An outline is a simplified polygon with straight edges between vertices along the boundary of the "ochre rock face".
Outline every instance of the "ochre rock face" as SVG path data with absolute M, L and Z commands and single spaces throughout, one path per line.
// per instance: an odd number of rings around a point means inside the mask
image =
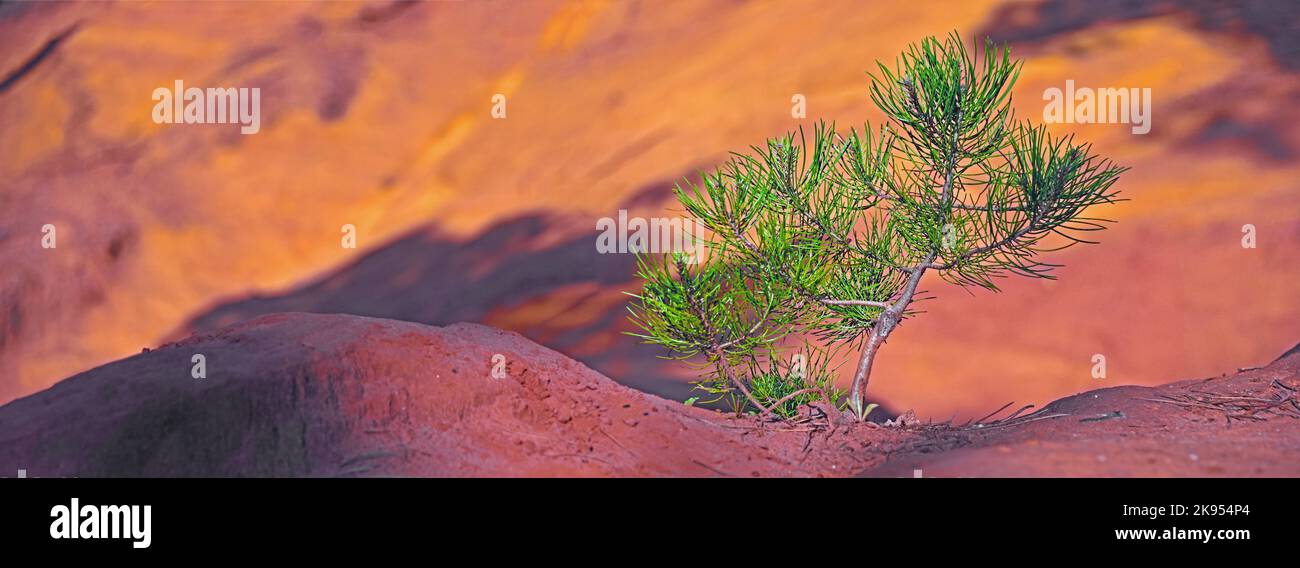
M 1026 61 L 1014 102 L 1019 116 L 1041 122 L 1044 90 L 1072 80 L 1080 86 L 1152 88 L 1152 132 L 1135 136 L 1126 125 L 1051 125 L 1095 144 L 1094 150 L 1132 168 L 1118 186 L 1130 200 L 1095 213 L 1120 221 L 1093 245 L 1049 255 L 1067 266 L 1055 282 L 1006 280 L 1003 294 L 967 293 L 933 280 L 925 313 L 903 325 L 877 361 L 871 391 L 896 408 L 915 408 L 923 417 L 982 413 L 1010 401 L 1040 402 L 1093 387 L 1216 374 L 1269 359 L 1297 336 L 1300 211 L 1297 59 L 1288 45 L 1293 14 L 1221 11 L 1211 18 L 1173 4 L 1100 13 L 1087 2 L 1049 2 L 1039 7 L 958 0 L 918 10 L 912 2 L 735 5 L 729 2 L 609 3 L 436 4 L 272 3 L 24 5 L 0 7 L 0 380 L 0 402 L 34 392 L 73 374 L 186 334 L 274 311 L 335 311 L 443 324 L 466 319 L 517 330 L 639 388 L 680 397 L 690 373 L 625 336 L 623 290 L 635 290 L 631 258 L 595 254 L 595 220 L 625 208 L 643 215 L 675 215 L 668 187 L 736 151 L 822 117 L 844 126 L 879 120 L 867 97 L 864 72 L 919 38 L 955 29 L 1007 39 Z M 179 79 L 193 85 L 261 88 L 261 132 L 242 136 L 236 126 L 154 124 L 150 93 Z M 358 227 L 358 249 L 340 248 L 340 226 Z M 808 120 L 790 118 L 792 95 L 808 98 Z M 39 247 L 44 224 L 57 226 L 57 249 Z M 1242 226 L 1257 229 L 1258 248 L 1241 248 Z M 491 118 L 492 97 L 508 100 L 506 119 Z M 1107 357 L 1106 379 L 1091 378 L 1096 354 Z

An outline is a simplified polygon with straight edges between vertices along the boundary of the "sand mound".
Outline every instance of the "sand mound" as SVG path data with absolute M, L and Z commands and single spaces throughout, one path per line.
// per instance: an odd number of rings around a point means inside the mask
M 440 327 L 343 315 L 276 314 L 200 335 L 74 376 L 45 391 L 0 407 L 0 466 L 5 472 L 25 468 L 30 476 L 178 475 L 346 476 L 351 475 L 764 475 L 848 471 L 813 459 L 798 463 L 807 435 L 756 430 L 710 411 L 685 406 L 626 388 L 572 360 L 515 334 L 469 323 Z M 204 354 L 207 378 L 192 379 L 193 355 Z M 492 379 L 493 357 L 503 355 L 508 377 Z
M 627 388 L 577 362 L 515 334 L 473 324 L 436 327 L 353 315 L 274 314 L 195 336 L 74 376 L 43 392 L 0 407 L 0 471 L 27 470 L 28 476 L 495 476 L 838 476 L 858 473 L 881 476 L 963 476 L 1300 475 L 1300 353 L 1292 353 L 1263 368 L 1215 378 L 1174 383 L 1155 388 L 1127 386 L 1090 391 L 1056 401 L 1028 419 L 961 428 L 907 421 L 903 426 L 847 425 L 814 429 L 805 424 L 765 423 L 690 407 Z M 205 356 L 206 378 L 191 378 L 195 355 Z M 499 363 L 506 376 L 492 378 Z
M 941 453 L 908 452 L 894 456 L 891 462 L 868 473 L 878 476 L 912 476 L 918 468 L 924 476 L 982 476 L 1119 477 L 1142 476 L 1194 477 L 1300 476 L 1300 348 L 1294 348 L 1267 366 L 1218 377 L 1180 381 L 1156 387 L 1121 386 L 1090 391 L 1057 400 L 1044 408 L 1040 415 L 1058 417 L 968 434 Z

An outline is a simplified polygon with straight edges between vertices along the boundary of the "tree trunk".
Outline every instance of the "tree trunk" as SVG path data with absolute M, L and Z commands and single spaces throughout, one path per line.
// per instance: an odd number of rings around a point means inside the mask
M 851 407 L 861 420 L 866 418 L 861 415 L 863 407 L 863 398 L 869 379 L 871 369 L 875 355 L 883 341 L 882 337 L 873 329 L 862 351 L 852 384 L 849 398 Z
M 872 330 L 862 351 L 852 384 L 849 397 L 849 403 L 859 419 L 866 419 L 862 414 L 865 392 L 874 358 L 880 347 L 884 343 L 895 328 L 902 320 L 903 316 L 915 295 L 921 279 L 929 265 L 936 257 L 937 253 L 931 253 L 923 262 L 913 269 L 905 286 L 898 299 L 881 313 L 875 326 Z

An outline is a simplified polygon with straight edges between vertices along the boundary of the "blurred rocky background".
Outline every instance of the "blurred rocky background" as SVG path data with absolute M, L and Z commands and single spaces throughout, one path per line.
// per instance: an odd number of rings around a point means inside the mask
M 1010 401 L 1033 403 L 1100 386 L 1160 383 L 1233 371 L 1244 362 L 1266 363 L 1300 337 L 1300 5 L 1290 1 L 792 2 L 683 1 L 529 2 L 408 3 L 404 2 L 1 3 L 0 17 L 0 403 L 43 389 L 65 377 L 196 331 L 276 311 L 340 312 L 437 324 L 470 321 L 515 330 L 636 388 L 677 398 L 688 396 L 690 371 L 626 336 L 624 291 L 636 291 L 633 257 L 595 253 L 595 221 L 624 209 L 641 216 L 678 214 L 668 188 L 746 147 L 824 117 L 845 127 L 879 119 L 868 98 L 865 72 L 921 37 L 958 31 L 1007 41 L 1026 62 L 1014 103 L 1019 116 L 1042 122 L 1044 89 L 1065 85 L 1153 89 L 1151 133 L 1135 136 L 1127 125 L 1052 125 L 1094 143 L 1096 151 L 1132 168 L 1119 185 L 1130 201 L 1097 212 L 1119 221 L 1096 246 L 1072 248 L 1048 259 L 1066 264 L 1058 281 L 1007 280 L 1002 294 L 970 293 L 927 279 L 926 314 L 904 325 L 877 361 L 871 391 L 893 408 L 915 408 L 921 416 L 980 415 Z M 261 133 L 241 136 L 236 125 L 158 125 L 151 120 L 152 92 L 181 78 L 190 86 L 261 88 Z M 807 96 L 808 119 L 791 119 L 791 96 Z M 41 226 L 57 226 L 58 249 L 41 249 Z M 356 250 L 339 246 L 344 223 L 359 229 Z M 490 117 L 493 94 L 507 96 L 507 119 Z M 1107 356 L 1107 379 L 1092 378 L 1094 353 Z M 1245 224 L 1257 227 L 1257 249 L 1240 245 Z

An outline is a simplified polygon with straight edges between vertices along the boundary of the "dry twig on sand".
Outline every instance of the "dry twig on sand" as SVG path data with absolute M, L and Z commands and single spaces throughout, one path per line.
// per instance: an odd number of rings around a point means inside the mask
M 1173 395 L 1163 394 L 1158 398 L 1142 398 L 1138 400 L 1181 406 L 1185 408 L 1197 408 L 1218 411 L 1224 414 L 1229 424 L 1234 420 L 1265 421 L 1270 416 L 1300 418 L 1300 401 L 1297 397 L 1297 390 L 1277 380 L 1270 382 L 1268 391 L 1261 396 L 1241 395 L 1229 395 L 1199 390 L 1194 390 L 1187 394 L 1179 394 Z

